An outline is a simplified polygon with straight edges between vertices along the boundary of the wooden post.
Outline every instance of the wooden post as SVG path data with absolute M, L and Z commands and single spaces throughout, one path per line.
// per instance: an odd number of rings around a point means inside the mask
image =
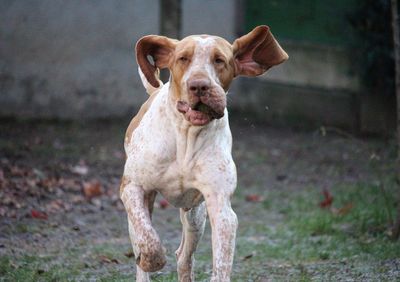
M 397 103 L 397 183 L 398 189 L 400 186 L 400 41 L 399 34 L 398 11 L 398 5 L 397 0 L 391 0 L 392 24 L 393 38 L 394 46 L 395 68 L 395 88 Z M 392 238 L 396 240 L 399 238 L 400 232 L 400 204 L 398 207 L 397 215 L 392 231 Z M 397 195 L 395 196 L 400 196 L 400 190 Z
M 160 10 L 160 33 L 161 35 L 176 39 L 180 39 L 181 35 L 181 0 L 159 0 Z M 163 82 L 167 81 L 170 73 L 166 70 L 161 70 L 160 77 Z
M 181 0 L 160 0 L 160 31 L 161 35 L 162 35 L 176 39 L 180 39 L 181 34 Z

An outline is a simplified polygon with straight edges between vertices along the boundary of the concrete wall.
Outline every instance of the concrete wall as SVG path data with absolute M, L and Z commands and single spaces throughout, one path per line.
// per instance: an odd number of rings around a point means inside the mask
M 159 33 L 159 8 L 158 1 L 136 0 L 115 1 L 103 0 L 21 0 L 11 1 L 1 0 L 0 5 L 0 116 L 11 116 L 57 118 L 91 118 L 124 116 L 134 113 L 145 99 L 146 95 L 140 82 L 133 51 L 134 43 L 143 35 Z M 183 0 L 182 34 L 210 33 L 233 39 L 234 1 L 227 0 L 215 1 L 209 0 L 203 1 Z M 203 19 L 207 14 L 207 22 Z
M 343 49 L 325 46 L 320 46 L 282 41 L 281 45 L 289 55 L 289 60 L 282 64 L 271 69 L 265 74 L 255 79 L 242 78 L 237 84 L 239 86 L 233 89 L 231 103 L 233 108 L 243 113 L 247 112 L 251 113 L 259 120 L 264 120 L 274 124 L 286 124 L 307 127 L 314 127 L 322 125 L 331 125 L 356 130 L 358 126 L 359 112 L 356 93 L 360 91 L 359 79 L 353 68 L 348 52 Z
M 1 0 L 0 5 L 0 115 L 35 117 L 84 118 L 98 117 L 119 116 L 135 111 L 134 106 L 144 99 L 145 95 L 138 77 L 133 50 L 134 43 L 141 35 L 158 33 L 159 25 L 158 1 L 135 0 L 125 1 L 93 0 L 89 1 L 75 0 L 27 0 L 7 1 Z
M 142 36 L 148 34 L 158 34 L 160 29 L 158 1 L 138 0 L 14 0 L 0 0 L 0 116 L 38 117 L 79 119 L 84 118 L 117 117 L 134 114 L 146 97 L 138 75 L 133 49 L 134 43 Z M 229 108 L 234 112 L 253 113 L 259 120 L 275 123 L 330 125 L 351 128 L 369 128 L 358 124 L 360 120 L 366 123 L 375 120 L 367 118 L 373 108 L 375 113 L 384 111 L 385 107 L 375 107 L 375 100 L 366 104 L 358 100 L 360 89 L 358 78 L 352 67 L 349 51 L 332 47 L 301 44 L 297 42 L 280 42 L 291 58 L 285 63 L 272 69 L 265 75 L 255 79 L 237 79 L 230 90 Z M 209 33 L 221 36 L 232 42 L 237 36 L 238 29 L 242 29 L 243 0 L 229 0 L 182 0 L 182 35 Z
M 182 0 L 182 37 L 194 34 L 210 34 L 220 36 L 231 42 L 236 38 L 235 30 L 236 0 L 204 0 L 200 1 L 196 0 Z

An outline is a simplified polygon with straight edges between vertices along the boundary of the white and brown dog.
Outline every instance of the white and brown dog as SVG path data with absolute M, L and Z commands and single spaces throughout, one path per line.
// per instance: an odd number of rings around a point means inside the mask
M 231 155 L 232 139 L 228 121 L 228 113 L 226 107 L 226 95 L 231 82 L 237 75 L 254 76 L 261 75 L 271 67 L 284 61 L 289 57 L 275 39 L 267 26 L 258 26 L 248 34 L 241 37 L 231 44 L 222 38 L 208 35 L 190 36 L 179 41 L 161 36 L 151 35 L 141 38 L 136 44 L 136 56 L 142 81 L 150 96 L 130 123 L 125 138 L 125 149 L 127 157 L 121 186 L 120 194 L 128 215 L 129 231 L 137 265 L 137 281 L 149 281 L 149 274 L 162 268 L 166 262 L 165 255 L 160 239 L 151 222 L 151 218 L 154 201 L 157 193 L 161 193 L 171 204 L 180 209 L 180 216 L 183 227 L 181 244 L 176 252 L 179 281 L 193 281 L 194 253 L 204 230 L 206 216 L 208 212 L 212 231 L 213 269 L 211 281 L 229 281 L 234 256 L 235 236 L 238 223 L 236 215 L 231 207 L 230 199 L 236 187 L 237 178 L 235 165 Z M 168 83 L 164 85 L 159 78 L 159 69 L 168 68 L 171 75 Z M 148 60 L 151 56 L 153 63 Z

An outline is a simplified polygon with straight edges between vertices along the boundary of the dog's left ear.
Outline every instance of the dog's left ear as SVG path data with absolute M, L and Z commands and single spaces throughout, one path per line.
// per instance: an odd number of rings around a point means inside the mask
M 158 73 L 157 68 L 161 69 L 169 67 L 170 61 L 172 57 L 176 44 L 177 40 L 171 39 L 167 37 L 154 35 L 151 35 L 142 37 L 137 43 L 136 46 L 136 59 L 138 64 L 140 68 L 147 80 L 153 87 L 158 88 L 160 85 L 158 77 Z M 152 57 L 153 62 L 152 64 L 149 60 L 148 56 Z
M 235 75 L 256 76 L 261 75 L 273 66 L 281 63 L 288 59 L 287 53 L 283 50 L 270 31 L 269 26 L 258 26 L 247 34 L 235 40 L 232 46 L 235 63 Z

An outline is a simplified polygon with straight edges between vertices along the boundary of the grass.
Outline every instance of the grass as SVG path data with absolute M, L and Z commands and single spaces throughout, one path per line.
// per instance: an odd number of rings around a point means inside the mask
M 334 199 L 331 209 L 321 209 L 318 204 L 322 199 L 322 195 L 313 187 L 299 191 L 270 191 L 266 200 L 254 207 L 260 217 L 253 222 L 241 222 L 238 233 L 233 281 L 258 281 L 267 277 L 275 281 L 320 281 L 353 278 L 378 280 L 383 277 L 392 280 L 387 276 L 393 269 L 387 262 L 399 259 L 400 243 L 389 240 L 388 235 L 389 214 L 394 212 L 394 197 L 384 197 L 378 183 L 358 183 L 350 185 L 343 185 L 331 188 Z M 57 254 L 44 256 L 25 255 L 18 257 L 3 256 L 0 260 L 0 281 L 76 281 L 95 278 L 101 281 L 132 281 L 133 261 L 122 254 L 130 247 L 120 243 L 107 242 L 103 244 L 74 249 L 61 255 Z M 203 241 L 196 255 L 196 281 L 205 281 L 209 280 L 211 265 L 211 246 Z M 152 274 L 153 281 L 177 281 L 176 272 L 164 272 Z M 101 256 L 117 259 L 120 264 L 102 264 L 97 260 Z M 270 225 L 267 214 L 274 214 L 282 219 Z M 395 185 L 387 180 L 386 187 L 389 195 L 395 192 Z M 352 208 L 339 215 L 338 210 L 351 202 Z M 121 271 L 121 267 L 128 267 L 129 271 Z M 173 259 L 170 254 L 169 261 Z
M 244 281 L 248 275 L 249 270 L 254 271 L 252 281 L 256 281 L 258 277 L 268 277 L 278 281 L 282 280 L 305 281 L 315 280 L 322 281 L 326 278 L 335 280 L 356 277 L 358 269 L 363 267 L 368 269 L 368 273 L 373 280 L 386 275 L 388 268 L 382 265 L 386 261 L 400 259 L 400 242 L 394 242 L 389 239 L 389 224 L 390 214 L 394 212 L 395 202 L 394 197 L 388 198 L 383 195 L 380 188 L 381 183 L 357 183 L 359 184 L 337 186 L 332 189 L 334 199 L 332 209 L 321 209 L 318 204 L 322 200 L 322 196 L 312 187 L 299 192 L 273 191 L 269 193 L 268 198 L 263 204 L 263 209 L 272 213 L 278 211 L 282 216 L 283 221 L 274 226 L 268 226 L 268 222 L 260 223 L 242 227 L 237 244 L 237 259 L 252 253 L 255 255 L 243 262 L 247 273 L 238 275 L 238 281 Z M 274 265 L 283 265 L 291 270 L 285 273 L 275 273 L 276 269 L 268 269 L 268 261 Z M 388 194 L 393 195 L 396 191 L 394 182 L 387 181 Z M 346 206 L 349 210 L 342 209 L 342 214 L 338 214 L 339 209 Z M 267 265 L 263 270 L 261 265 Z M 332 269 L 332 264 L 337 266 Z
M 380 182 L 347 182 L 341 179 L 350 165 L 345 163 L 341 158 L 320 151 L 314 154 L 319 158 L 293 161 L 292 151 L 276 159 L 280 166 L 274 170 L 274 159 L 269 150 L 252 150 L 246 146 L 239 148 L 237 156 L 241 161 L 237 162 L 241 172 L 247 181 L 239 184 L 245 188 L 238 188 L 233 199 L 233 206 L 239 218 L 235 257 L 232 276 L 232 281 L 330 281 L 400 281 L 400 242 L 390 241 L 390 218 L 394 216 L 398 191 L 394 180 L 385 175 Z M 131 249 L 126 228 L 125 213 L 106 205 L 104 210 L 94 214 L 77 209 L 59 217 L 51 217 L 46 221 L 36 221 L 27 217 L 3 220 L 0 225 L 0 281 L 133 281 L 135 269 L 134 259 L 123 255 Z M 32 133 L 21 129 L 23 134 L 16 142 L 6 142 L 7 138 L 0 139 L 0 151 L 7 153 L 6 157 L 20 159 L 25 155 L 29 155 L 27 163 L 40 158 L 51 165 L 51 160 L 71 160 L 71 165 L 76 164 L 82 157 L 87 163 L 102 164 L 112 171 L 120 171 L 121 160 L 113 156 L 116 147 L 123 138 L 123 132 L 116 126 L 109 131 L 92 131 L 85 133 L 84 127 L 66 126 L 62 128 L 41 125 L 33 136 L 51 136 L 47 138 L 41 137 L 38 144 L 25 145 L 25 141 Z M 178 231 L 180 227 L 178 212 L 168 218 L 168 210 L 156 210 L 155 221 L 164 222 L 159 229 L 168 251 L 167 268 L 151 275 L 153 281 L 177 281 L 173 252 L 180 242 Z M 320 186 L 298 187 L 304 184 L 290 185 L 291 178 L 306 173 L 318 174 L 336 179 L 329 188 L 334 198 L 331 209 L 320 209 L 319 204 L 323 199 Z M 210 228 L 209 224 L 196 254 L 195 281 L 209 281 L 212 269 L 211 256 Z M 367 169 L 371 179 L 378 179 L 377 174 L 392 171 L 391 167 L 394 163 L 394 149 L 391 157 L 384 154 L 387 146 L 379 143 L 361 152 L 367 154 L 366 161 L 371 152 L 379 152 L 384 161 L 376 162 L 376 168 L 371 166 Z M 294 141 L 296 150 L 305 155 L 317 145 L 307 139 L 303 143 Z M 330 143 L 325 140 L 320 141 L 323 146 L 331 146 L 329 152 L 346 152 L 351 156 L 353 148 L 337 150 L 333 143 L 345 141 L 335 139 Z M 249 192 L 261 194 L 266 199 L 259 203 L 246 203 L 245 198 Z M 284 172 L 289 178 L 277 181 L 267 190 L 263 189 L 274 176 Z M 267 164 L 273 173 L 264 177 L 259 175 Z M 283 155 L 286 147 L 278 144 L 266 144 L 267 148 L 280 148 Z M 358 161 L 353 164 L 357 173 L 364 169 L 360 165 L 368 164 Z M 78 224 L 82 230 L 76 231 L 71 228 Z M 13 131 L 3 130 L 3 134 L 13 135 Z M 97 150 L 90 147 L 97 139 Z M 60 144 L 53 145 L 57 137 Z M 118 262 L 107 262 L 107 258 Z M 115 141 L 108 136 L 116 136 Z M 92 173 L 99 174 L 94 168 Z M 82 216 L 81 221 L 74 221 Z

